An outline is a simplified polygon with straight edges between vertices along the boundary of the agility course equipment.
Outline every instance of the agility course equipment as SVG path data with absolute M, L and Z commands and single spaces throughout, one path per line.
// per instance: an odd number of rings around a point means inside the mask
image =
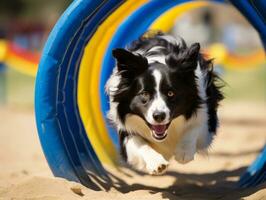
M 242 70 L 254 68 L 265 65 L 265 53 L 263 49 L 243 55 L 234 53 L 229 51 L 224 44 L 219 43 L 215 43 L 211 45 L 205 50 L 204 48 L 203 52 L 211 58 L 215 58 L 215 65 L 217 65 L 221 66 L 225 69 Z
M 108 109 L 108 99 L 104 91 L 104 85 L 115 64 L 111 54 L 113 48 L 122 47 L 141 35 L 149 28 L 166 29 L 170 26 L 160 26 L 164 16 L 168 15 L 178 16 L 187 11 L 196 8 L 209 5 L 211 1 L 167 0 L 130 0 L 126 1 L 120 0 L 75 0 L 61 17 L 52 31 L 44 48 L 37 75 L 36 84 L 35 106 L 37 126 L 43 150 L 50 167 L 55 176 L 62 177 L 81 183 L 96 190 L 100 189 L 93 180 L 108 182 L 109 177 L 102 164 L 117 165 L 117 158 L 118 138 L 116 132 L 108 124 L 105 116 Z M 251 1 L 232 1 L 236 8 L 243 13 L 259 33 L 265 47 L 266 45 L 265 9 L 266 3 L 262 0 L 255 3 Z M 265 159 L 266 154 L 264 150 L 256 162 L 248 170 L 241 180 L 241 186 L 247 187 L 266 181 L 265 168 Z
M 30 51 L 23 48 L 17 44 L 16 43 L 5 40 L 0 40 L 0 63 L 2 63 L 9 67 L 10 67 L 24 74 L 31 76 L 36 76 L 37 72 L 38 64 L 40 60 L 40 53 L 34 53 Z

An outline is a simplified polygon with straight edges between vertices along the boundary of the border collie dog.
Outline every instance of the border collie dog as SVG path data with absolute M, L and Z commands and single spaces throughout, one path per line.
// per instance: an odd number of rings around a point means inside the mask
M 145 35 L 134 41 L 125 49 L 114 49 L 112 53 L 116 61 L 116 66 L 106 84 L 106 91 L 110 99 L 110 109 L 108 113 L 108 117 L 119 133 L 122 157 L 134 168 L 148 173 L 154 175 L 161 174 L 166 171 L 170 158 L 174 157 L 178 162 L 183 164 L 192 161 L 196 153 L 205 152 L 210 145 L 215 135 L 218 124 L 217 112 L 218 104 L 224 98 L 217 83 L 218 78 L 212 70 L 212 60 L 207 60 L 200 52 L 200 47 L 199 43 L 195 43 L 188 47 L 183 39 L 176 39 L 171 36 L 158 32 Z

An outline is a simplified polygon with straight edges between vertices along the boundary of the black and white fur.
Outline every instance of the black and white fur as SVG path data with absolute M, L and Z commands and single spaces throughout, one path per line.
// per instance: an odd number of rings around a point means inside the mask
M 212 70 L 212 60 L 206 60 L 200 52 L 200 46 L 197 42 L 188 47 L 182 39 L 177 40 L 171 36 L 159 32 L 148 37 L 144 36 L 133 42 L 125 49 L 113 49 L 113 55 L 116 60 L 117 64 L 106 85 L 106 91 L 110 99 L 110 109 L 108 117 L 117 129 L 120 137 L 121 149 L 121 153 L 124 158 L 130 165 L 139 170 L 147 172 L 154 175 L 163 173 L 167 169 L 169 158 L 174 157 L 180 163 L 186 163 L 193 160 L 196 153 L 206 150 L 211 143 L 215 134 L 218 125 L 217 112 L 218 103 L 223 97 L 216 83 L 218 78 Z

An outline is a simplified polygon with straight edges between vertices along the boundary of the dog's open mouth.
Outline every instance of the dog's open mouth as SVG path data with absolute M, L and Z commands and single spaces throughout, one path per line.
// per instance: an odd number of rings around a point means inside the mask
M 154 125 L 150 124 L 150 128 L 152 133 L 152 136 L 157 140 L 162 140 L 166 138 L 167 136 L 167 130 L 169 126 L 170 123 L 162 125 Z

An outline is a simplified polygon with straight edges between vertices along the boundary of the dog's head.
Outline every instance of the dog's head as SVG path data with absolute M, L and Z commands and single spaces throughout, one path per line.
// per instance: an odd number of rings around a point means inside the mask
M 195 72 L 199 62 L 199 53 L 200 47 L 197 42 L 188 48 L 183 49 L 178 52 L 174 52 L 164 56 L 150 57 L 123 49 L 117 49 L 113 50 L 113 55 L 117 62 L 117 73 L 120 77 L 119 83 L 116 91 L 113 96 L 113 102 L 117 102 L 117 114 L 121 121 L 126 127 L 127 117 L 135 116 L 148 127 L 153 138 L 158 141 L 161 141 L 167 137 L 167 130 L 172 121 L 177 117 L 182 116 L 187 119 L 191 117 L 195 113 L 201 102 L 199 95 L 197 84 L 197 79 Z

